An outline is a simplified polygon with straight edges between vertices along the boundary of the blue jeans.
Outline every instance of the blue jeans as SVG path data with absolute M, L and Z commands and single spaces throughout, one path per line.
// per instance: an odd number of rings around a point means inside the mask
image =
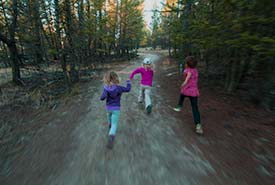
M 111 124 L 111 129 L 110 127 L 109 135 L 115 135 L 116 133 L 117 128 L 120 114 L 120 110 L 108 110 L 107 113 L 107 119 L 109 124 Z

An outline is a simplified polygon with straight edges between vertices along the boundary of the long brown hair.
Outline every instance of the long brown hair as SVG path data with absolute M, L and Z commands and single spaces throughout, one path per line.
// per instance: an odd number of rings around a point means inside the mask
M 194 56 L 187 56 L 185 59 L 185 61 L 188 67 L 193 68 L 195 68 L 197 65 L 197 61 Z
M 109 72 L 104 75 L 104 83 L 109 86 L 113 84 L 117 85 L 118 84 L 120 83 L 119 78 L 117 74 L 118 73 L 116 73 L 112 71 L 110 72 Z

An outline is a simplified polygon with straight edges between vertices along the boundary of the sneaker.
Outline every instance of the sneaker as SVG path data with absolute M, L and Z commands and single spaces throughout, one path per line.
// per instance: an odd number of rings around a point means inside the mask
M 152 105 L 148 105 L 146 108 L 147 115 L 148 113 L 149 115 L 152 111 Z
M 197 124 L 196 127 L 196 131 L 194 131 L 198 134 L 203 134 L 203 130 L 201 124 Z
M 178 106 L 178 107 L 173 108 L 174 111 L 179 112 L 182 110 L 182 107 Z
M 112 149 L 113 148 L 114 140 L 115 136 L 110 135 L 108 139 L 107 147 L 108 149 Z

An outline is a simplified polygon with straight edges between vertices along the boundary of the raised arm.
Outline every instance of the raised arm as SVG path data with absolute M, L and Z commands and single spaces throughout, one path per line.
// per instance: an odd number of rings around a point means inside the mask
M 129 92 L 131 89 L 131 84 L 130 80 L 127 80 L 126 84 L 127 83 L 126 87 L 120 86 L 122 92 Z
M 138 68 L 134 70 L 130 75 L 130 80 L 132 80 L 135 74 L 141 73 L 141 72 L 140 68 Z
M 101 101 L 105 100 L 107 97 L 107 92 L 105 88 L 104 89 L 104 90 L 100 98 Z

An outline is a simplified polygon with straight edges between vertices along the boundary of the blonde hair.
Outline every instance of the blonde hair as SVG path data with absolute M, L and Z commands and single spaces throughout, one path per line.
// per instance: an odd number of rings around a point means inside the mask
M 114 84 L 116 85 L 120 83 L 119 78 L 119 76 L 114 72 L 113 71 L 106 73 L 104 76 L 104 83 L 109 86 Z

